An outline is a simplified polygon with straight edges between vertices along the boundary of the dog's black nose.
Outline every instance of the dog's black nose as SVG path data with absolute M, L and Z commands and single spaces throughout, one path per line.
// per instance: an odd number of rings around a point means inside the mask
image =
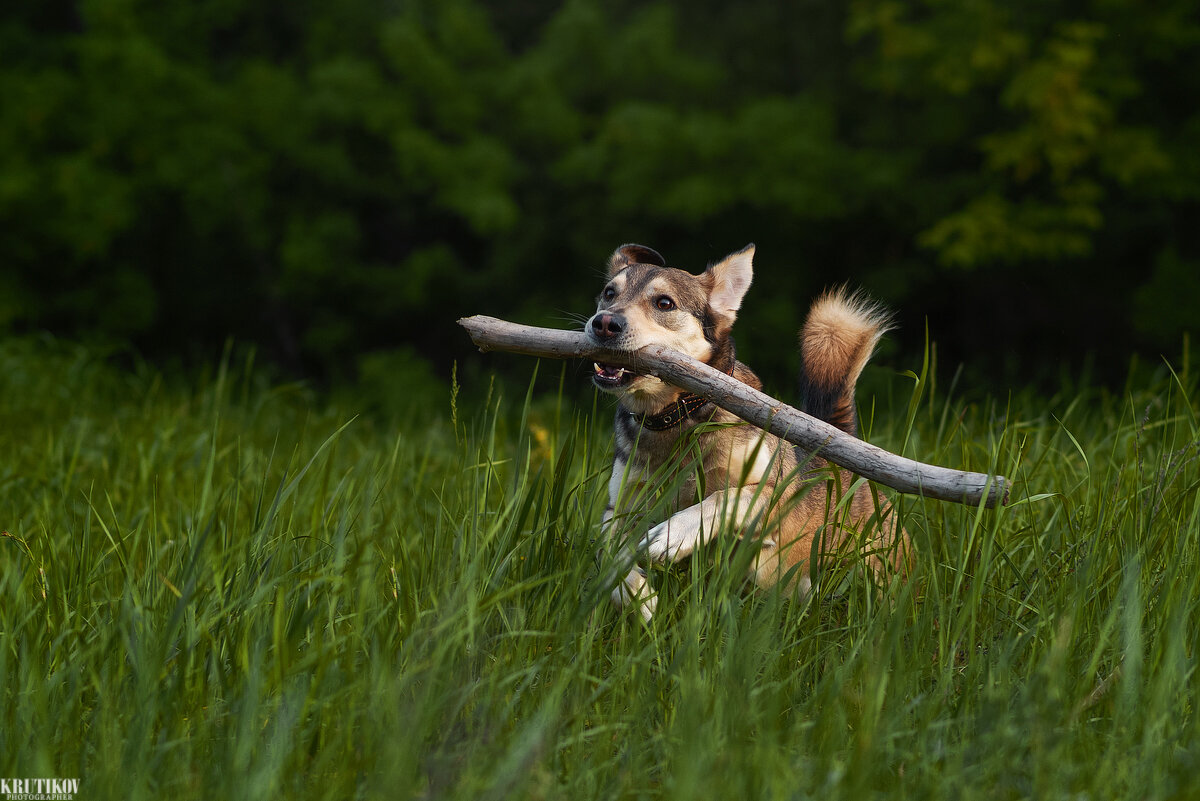
M 619 336 L 624 330 L 626 324 L 622 315 L 604 312 L 594 315 L 591 321 L 592 334 L 600 340 L 608 340 Z

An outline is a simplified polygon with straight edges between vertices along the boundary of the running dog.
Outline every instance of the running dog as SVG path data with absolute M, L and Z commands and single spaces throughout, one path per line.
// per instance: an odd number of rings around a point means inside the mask
M 748 423 L 696 395 L 629 369 L 595 363 L 593 383 L 619 400 L 615 423 L 615 455 L 603 525 L 609 536 L 628 529 L 637 505 L 653 484 L 696 453 L 691 469 L 678 480 L 669 518 L 648 529 L 625 564 L 642 557 L 660 565 L 681 560 L 716 535 L 754 537 L 757 550 L 750 579 L 764 589 L 787 577 L 802 595 L 810 590 L 814 564 L 846 560 L 856 549 L 876 576 L 907 572 L 908 539 L 886 504 L 862 481 L 852 491 L 853 475 Z M 753 244 L 694 274 L 666 266 L 666 260 L 651 248 L 629 243 L 617 249 L 608 262 L 607 282 L 584 329 L 594 344 L 630 353 L 649 345 L 665 346 L 697 359 L 758 390 L 763 384 L 749 367 L 737 360 L 731 330 L 752 278 Z M 856 436 L 855 385 L 878 340 L 889 327 L 886 312 L 863 297 L 835 289 L 814 302 L 800 334 L 804 411 Z M 612 597 L 619 606 L 634 605 L 649 622 L 658 600 L 642 568 L 635 566 L 617 583 Z

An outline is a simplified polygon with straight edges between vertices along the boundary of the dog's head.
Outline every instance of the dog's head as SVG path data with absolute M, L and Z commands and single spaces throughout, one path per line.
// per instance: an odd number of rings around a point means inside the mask
M 597 299 L 597 312 L 585 323 L 585 331 L 597 345 L 630 352 L 649 345 L 663 345 L 708 363 L 726 342 L 744 296 L 752 281 L 753 244 L 732 254 L 697 275 L 666 266 L 665 259 L 649 247 L 627 244 L 617 249 L 609 260 L 606 285 Z M 652 411 L 671 401 L 679 390 L 652 376 L 641 375 L 628 369 L 596 363 L 594 381 L 599 388 L 618 394 L 632 411 Z

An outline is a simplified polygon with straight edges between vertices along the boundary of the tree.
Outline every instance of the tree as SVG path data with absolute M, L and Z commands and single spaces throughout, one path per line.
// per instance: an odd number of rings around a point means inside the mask
M 604 256 L 621 241 L 642 240 L 691 270 L 753 240 L 759 244 L 758 283 L 739 341 L 767 375 L 789 373 L 793 359 L 785 331 L 798 325 L 805 299 L 830 282 L 860 282 L 900 310 L 914 346 L 928 317 L 937 337 L 964 344 L 948 358 L 995 364 L 1011 351 L 1041 354 L 1048 336 L 1075 350 L 1097 348 L 1118 362 L 1130 343 L 1171 348 L 1192 324 L 1200 243 L 1191 223 L 1200 193 L 1197 2 L 1188 0 L 1150 9 L 1126 0 L 1093 4 L 859 0 L 847 6 L 818 3 L 617 2 L 525 0 L 519 4 L 412 0 L 393 8 L 371 2 L 177 5 L 130 0 L 29 5 L 8 13 L 0 36 L 0 228 L 0 327 L 126 338 L 153 353 L 210 347 L 230 336 L 261 342 L 296 371 L 349 374 L 364 351 L 406 346 L 440 362 L 463 353 L 453 319 L 484 310 L 552 324 L 586 312 Z

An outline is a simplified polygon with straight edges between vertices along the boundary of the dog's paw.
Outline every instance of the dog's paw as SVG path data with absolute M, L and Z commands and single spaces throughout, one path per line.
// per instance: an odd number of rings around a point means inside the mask
M 634 568 L 616 587 L 612 593 L 612 599 L 615 604 L 620 607 L 634 606 L 646 623 L 650 622 L 657 608 L 657 595 L 650 586 L 645 574 L 640 568 Z
M 657 609 L 657 594 L 651 590 L 648 595 L 643 597 L 638 603 L 638 611 L 644 623 L 650 623 Z
M 681 524 L 677 520 L 673 526 L 670 519 L 651 528 L 639 544 L 638 550 L 647 554 L 650 560 L 659 563 L 675 562 L 691 554 L 701 543 L 701 532 L 696 528 Z

